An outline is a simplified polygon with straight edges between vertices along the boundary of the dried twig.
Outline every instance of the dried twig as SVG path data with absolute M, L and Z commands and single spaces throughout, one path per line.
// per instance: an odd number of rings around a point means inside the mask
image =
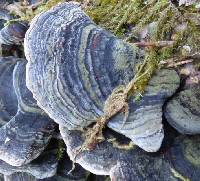
M 187 56 L 179 58 L 174 58 L 168 59 L 164 61 L 161 61 L 159 64 L 160 67 L 164 66 L 169 67 L 174 67 L 186 64 L 193 62 L 197 60 L 199 61 L 200 59 L 200 53 L 194 53 L 194 54 Z
M 175 61 L 173 62 L 169 61 L 171 62 L 163 61 L 159 64 L 165 66 L 168 68 L 175 67 L 189 63 L 193 62 L 195 60 L 191 59 L 187 59 L 189 60 L 179 61 Z
M 155 42 L 142 42 L 130 43 L 140 47 L 162 47 L 173 46 L 174 42 L 175 41 L 159 41 Z

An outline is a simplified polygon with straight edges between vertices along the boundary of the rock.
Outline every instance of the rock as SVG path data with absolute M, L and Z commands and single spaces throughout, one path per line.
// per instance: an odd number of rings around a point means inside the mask
M 108 32 L 94 24 L 90 18 L 82 11 L 79 4 L 72 2 L 60 4 L 34 18 L 25 37 L 25 52 L 28 62 L 26 69 L 27 71 L 27 84 L 38 104 L 54 121 L 70 130 L 82 129 L 87 126 L 96 121 L 96 119 L 103 115 L 103 111 L 104 103 L 113 90 L 120 85 L 126 85 L 133 77 L 135 73 L 134 69 L 136 64 L 141 60 L 142 54 L 139 49 L 124 42 Z M 122 114 L 117 116 L 110 121 L 108 126 L 130 138 L 136 144 L 146 151 L 151 152 L 157 151 L 160 147 L 164 135 L 162 127 L 162 106 L 165 99 L 173 94 L 179 85 L 179 78 L 175 71 L 165 70 L 152 83 L 146 91 L 146 97 L 139 103 L 135 103 L 132 99 L 129 103 L 130 106 L 128 119 L 123 127 L 124 116 Z M 141 119 L 144 114 L 150 115 L 150 119 L 145 116 Z

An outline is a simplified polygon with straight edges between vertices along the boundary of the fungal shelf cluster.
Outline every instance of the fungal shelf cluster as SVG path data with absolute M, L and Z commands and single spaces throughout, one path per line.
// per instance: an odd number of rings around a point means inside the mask
M 46 11 L 41 13 L 34 17 L 30 24 L 26 22 L 15 22 L 1 27 L 4 22 L 13 18 L 6 10 L 0 10 L 0 42 L 2 46 L 0 64 L 0 172 L 6 180 L 36 180 L 57 180 L 61 181 L 78 180 L 88 180 L 137 181 L 172 181 L 184 180 L 198 181 L 200 176 L 200 92 L 200 85 L 198 81 L 191 81 L 194 77 L 200 80 L 200 70 L 191 63 L 184 65 L 180 69 L 164 67 L 155 71 L 139 101 L 134 96 L 123 97 L 125 88 L 135 78 L 137 66 L 144 60 L 144 49 L 128 43 L 118 38 L 111 33 L 95 24 L 91 19 L 82 9 L 80 4 L 76 2 L 60 3 Z M 99 121 L 105 114 L 109 116 L 109 109 L 120 109 L 110 116 L 105 125 L 100 125 Z M 92 138 L 93 142 L 83 148 L 84 144 Z M 121 102 L 126 103 L 126 110 L 121 106 Z M 24 51 L 19 46 L 23 41 Z M 101 131 L 95 133 L 95 128 Z

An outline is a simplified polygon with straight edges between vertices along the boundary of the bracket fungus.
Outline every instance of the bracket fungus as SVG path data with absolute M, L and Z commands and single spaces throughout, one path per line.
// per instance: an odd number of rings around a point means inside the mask
M 165 111 L 165 116 L 168 122 L 176 129 L 181 133 L 184 134 L 200 134 L 200 117 L 199 119 L 200 111 L 200 87 L 199 85 L 192 88 L 189 88 L 181 91 L 170 100 L 167 104 L 164 113 Z
M 53 155 L 52 152 L 48 151 L 48 152 L 45 153 L 45 152 L 40 155 L 37 159 L 30 163 L 22 166 L 18 166 L 18 167 L 10 165 L 7 163 L 1 160 L 0 161 L 0 173 L 1 173 L 7 176 L 8 175 L 9 175 L 20 172 L 24 173 L 28 173 L 32 175 L 38 179 L 43 179 L 45 178 L 54 176 L 56 174 L 58 162 L 54 153 Z
M 83 152 L 76 156 L 76 151 L 75 153 L 76 148 L 80 146 L 84 140 L 81 131 L 72 131 L 60 126 L 60 130 L 67 147 L 67 152 L 72 159 L 75 155 L 76 157 L 76 162 L 80 164 L 86 169 L 95 174 L 100 175 L 109 175 L 112 180 L 124 180 L 128 181 L 133 179 L 139 181 L 149 180 L 158 181 L 162 180 L 165 181 L 177 181 L 181 178 L 186 181 L 192 180 L 196 181 L 199 180 L 200 173 L 199 160 L 199 136 L 194 137 L 180 136 L 175 137 L 172 133 L 167 133 L 169 137 L 173 136 L 173 143 L 171 143 L 172 140 L 168 139 L 160 152 L 154 153 L 148 153 L 142 150 L 135 146 L 130 149 L 125 149 L 114 146 L 114 142 L 108 141 L 117 136 L 117 141 L 122 145 L 127 144 L 127 140 L 122 137 L 116 135 L 116 133 L 106 129 L 105 135 L 107 139 L 103 142 L 98 145 L 94 150 L 90 151 L 85 151 Z M 170 142 L 170 146 L 168 145 Z
M 33 19 L 27 32 L 25 38 L 25 54 L 28 61 L 26 69 L 26 80 L 27 86 L 31 91 L 38 104 L 54 121 L 70 130 L 79 130 L 88 126 L 99 118 L 103 113 L 104 103 L 115 88 L 128 84 L 134 76 L 136 64 L 142 60 L 142 53 L 138 48 L 122 41 L 107 31 L 96 25 L 81 9 L 80 4 L 73 2 L 61 3 L 47 11 L 40 14 Z M 130 138 L 136 145 L 149 152 L 154 152 L 159 149 L 164 136 L 162 122 L 162 106 L 165 99 L 173 94 L 179 85 L 179 78 L 175 71 L 171 70 L 163 70 L 159 77 L 154 79 L 154 83 L 148 87 L 145 99 L 138 103 L 134 103 L 133 98 L 129 102 L 129 115 L 123 126 L 124 115 L 120 114 L 116 115 L 109 121 L 108 126 L 118 132 Z
M 17 22 L 10 24 L 5 26 L 5 27 L 0 30 L 0 44 L 13 45 L 13 44 L 18 45 L 22 43 L 23 42 L 26 31 L 28 28 L 28 26 L 26 22 Z
M 0 100 L 1 104 L 0 115 L 1 124 L 0 133 L 0 159 L 14 166 L 20 166 L 26 164 L 30 162 L 34 159 L 38 157 L 47 145 L 55 129 L 55 124 L 37 105 L 35 100 L 33 99 L 32 94 L 26 87 L 26 81 L 25 69 L 26 61 L 23 59 L 17 59 L 13 57 L 7 57 L 5 58 L 0 58 L 0 80 L 1 84 L 0 91 Z
M 200 174 L 199 148 L 200 136 L 195 134 L 200 134 L 199 109 L 200 71 L 198 41 L 198 23 L 192 24 L 193 18 L 188 18 L 187 12 L 196 12 L 196 0 L 156 1 L 134 3 L 122 1 L 114 3 L 107 2 L 113 11 L 110 26 L 106 27 L 117 35 L 123 30 L 126 41 L 120 39 L 110 32 L 102 28 L 107 25 L 101 22 L 108 19 L 106 14 L 102 21 L 97 21 L 98 25 L 90 19 L 95 17 L 91 8 L 105 8 L 103 12 L 107 13 L 108 9 L 100 4 L 71 2 L 57 3 L 61 0 L 38 1 L 34 0 L 27 1 L 5 5 L 0 8 L 0 56 L 7 56 L 0 59 L 0 173 L 4 175 L 4 180 L 34 180 L 52 177 L 46 180 L 108 180 L 135 180 L 139 181 L 148 180 L 158 181 L 185 180 L 199 180 Z M 135 33 L 142 36 L 136 38 L 138 42 L 128 43 Z M 15 20 L 10 13 L 14 13 Z M 134 18 L 128 22 L 129 17 Z M 157 16 L 158 12 L 164 12 Z M 103 175 L 101 177 L 92 174 Z M 91 18 L 86 13 L 90 14 Z

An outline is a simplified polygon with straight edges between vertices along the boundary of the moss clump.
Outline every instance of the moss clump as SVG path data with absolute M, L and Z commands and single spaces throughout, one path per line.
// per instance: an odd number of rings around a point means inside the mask
M 174 55 L 175 52 L 179 52 L 179 48 L 183 45 L 187 45 L 191 47 L 193 51 L 199 51 L 200 47 L 199 41 L 200 39 L 199 33 L 200 34 L 198 23 L 198 19 L 199 15 L 198 10 L 194 6 L 184 7 L 177 7 L 168 0 L 163 0 L 159 1 L 155 0 L 146 1 L 142 0 L 99 0 L 97 4 L 93 1 L 92 5 L 85 10 L 94 21 L 101 26 L 102 26 L 114 33 L 118 36 L 129 40 L 136 35 L 146 26 L 153 22 L 156 22 L 156 26 L 154 28 L 154 33 L 149 38 L 150 41 L 173 40 L 175 41 L 175 45 L 172 47 L 167 49 L 163 49 L 162 58 L 168 58 Z M 182 25 L 186 26 L 182 29 L 177 30 L 177 27 Z M 129 31 L 129 33 L 126 32 Z
M 61 160 L 63 156 L 65 149 L 65 145 L 63 141 L 61 140 L 59 140 L 58 143 L 58 148 L 56 156 L 57 154 L 56 158 L 57 156 L 57 160 Z
M 147 1 L 141 0 L 99 0 L 97 4 L 93 2 L 91 7 L 87 8 L 86 11 L 93 19 L 97 24 L 104 27 L 114 33 L 118 36 L 125 39 L 126 41 L 130 41 L 132 37 L 136 37 L 141 31 L 152 23 L 156 24 L 155 25 L 146 40 L 147 41 L 155 42 L 156 41 L 174 41 L 173 46 L 161 48 L 155 48 L 147 49 L 145 58 L 144 62 L 136 72 L 138 72 L 134 78 L 139 79 L 134 83 L 139 92 L 138 96 L 143 91 L 150 78 L 154 71 L 157 67 L 160 61 L 176 57 L 180 58 L 186 56 L 183 53 L 182 48 L 185 44 L 191 48 L 191 53 L 198 52 L 200 49 L 200 30 L 198 24 L 199 13 L 195 6 L 183 7 L 178 7 L 173 4 L 168 0 L 151 0 Z
M 145 61 L 140 64 L 138 64 L 135 77 L 134 78 L 134 82 L 135 92 L 136 90 L 139 94 L 139 95 L 143 93 L 146 85 L 147 85 L 152 75 L 157 68 L 158 66 L 159 58 L 158 49 L 154 48 L 153 48 L 146 50 L 146 55 L 144 60 Z
M 104 27 L 119 36 L 121 36 L 125 33 L 128 22 L 129 15 L 143 4 L 144 3 L 140 0 L 101 0 L 97 1 L 91 1 L 93 2 L 91 6 L 90 6 L 85 10 L 88 15 L 99 25 Z

